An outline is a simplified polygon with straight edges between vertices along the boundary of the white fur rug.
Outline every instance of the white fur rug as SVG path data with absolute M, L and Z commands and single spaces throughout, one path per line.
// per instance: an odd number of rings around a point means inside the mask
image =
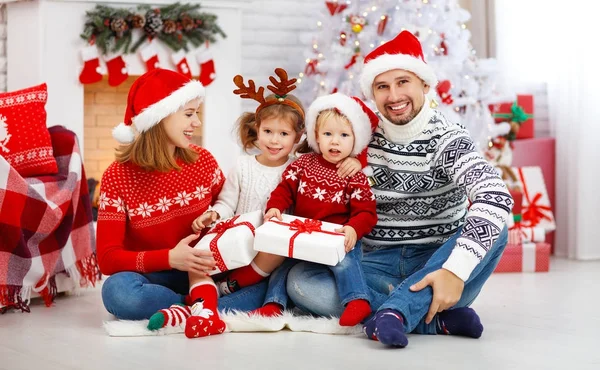
M 354 335 L 362 333 L 362 325 L 358 325 L 353 327 L 344 327 L 340 326 L 336 317 L 328 318 L 317 318 L 310 316 L 299 316 L 285 310 L 284 315 L 272 318 L 259 316 L 251 316 L 244 312 L 238 312 L 220 313 L 222 319 L 226 322 L 227 326 L 226 332 L 261 332 L 278 331 L 286 329 L 293 331 L 299 331 L 323 334 Z M 151 331 L 147 329 L 148 320 L 133 321 L 121 320 L 113 320 L 102 323 L 109 336 L 118 337 L 149 336 L 176 334 L 184 333 L 184 326 L 173 327 L 169 327 L 155 331 Z

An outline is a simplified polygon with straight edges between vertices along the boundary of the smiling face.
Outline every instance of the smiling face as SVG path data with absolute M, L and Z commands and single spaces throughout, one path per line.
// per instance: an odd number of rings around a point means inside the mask
M 258 128 L 256 145 L 260 149 L 261 154 L 257 156 L 257 160 L 263 165 L 276 167 L 282 165 L 287 162 L 289 155 L 293 148 L 294 144 L 298 142 L 300 136 L 295 130 L 291 122 L 287 120 L 276 117 L 270 117 L 262 120 Z
M 175 148 L 188 148 L 191 142 L 194 130 L 199 127 L 201 123 L 197 114 L 200 103 L 200 99 L 195 99 L 189 102 L 176 112 L 170 115 L 163 120 L 163 126 L 168 139 L 168 144 L 174 153 Z
M 350 155 L 354 146 L 354 133 L 350 124 L 345 117 L 336 114 L 326 119 L 319 117 L 317 120 L 317 131 L 316 140 L 324 159 L 329 162 L 336 164 Z
M 392 123 L 396 125 L 405 125 L 415 118 L 422 108 L 425 101 L 425 96 L 428 92 L 430 87 L 423 82 L 418 76 L 411 72 L 399 69 L 395 69 L 382 73 L 375 78 L 372 86 L 374 98 L 377 108 L 382 115 Z

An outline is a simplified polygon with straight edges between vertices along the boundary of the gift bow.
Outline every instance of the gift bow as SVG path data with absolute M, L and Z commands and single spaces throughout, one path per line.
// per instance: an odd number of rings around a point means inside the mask
M 234 223 L 240 217 L 238 215 L 226 221 L 221 222 L 214 226 L 207 234 L 217 234 L 210 242 L 209 247 L 214 256 L 215 260 L 217 264 L 217 268 L 222 272 L 227 271 L 228 268 L 223 260 L 222 256 L 218 248 L 217 243 L 221 236 L 228 230 L 234 227 L 241 226 L 247 226 L 251 231 L 254 236 L 255 234 L 255 227 L 249 222 L 244 222 Z
M 303 221 L 299 219 L 295 219 L 289 223 L 273 220 L 269 221 L 285 226 L 289 226 L 289 230 L 296 231 L 292 237 L 291 237 L 289 242 L 288 257 L 293 258 L 294 241 L 297 236 L 303 233 L 307 233 L 310 234 L 314 232 L 318 232 L 327 234 L 332 235 L 344 235 L 341 233 L 322 230 L 322 222 L 318 220 L 306 219 Z
M 524 179 L 524 176 L 521 168 L 519 168 L 519 175 L 521 179 L 523 186 L 523 190 L 524 196 L 527 201 L 528 205 L 524 207 L 521 214 L 522 216 L 522 221 L 528 221 L 530 227 L 534 227 L 538 225 L 543 219 L 550 221 L 553 219 L 543 212 L 551 212 L 551 208 L 548 206 L 537 204 L 541 199 L 542 195 L 540 192 L 536 193 L 533 199 L 530 198 L 526 183 Z
M 506 118 L 510 121 L 519 123 L 520 124 L 524 122 L 528 119 L 534 116 L 526 113 L 522 107 L 518 105 L 515 101 L 511 107 L 511 113 L 494 113 L 494 118 Z

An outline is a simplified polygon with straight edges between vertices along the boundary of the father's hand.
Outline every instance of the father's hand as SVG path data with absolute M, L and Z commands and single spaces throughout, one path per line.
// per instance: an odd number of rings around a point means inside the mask
M 425 321 L 428 325 L 432 321 L 436 313 L 441 312 L 455 305 L 459 300 L 462 294 L 464 287 L 464 281 L 448 270 L 444 269 L 439 269 L 427 275 L 420 281 L 410 287 L 410 290 L 415 292 L 431 286 L 433 290 L 433 298 Z

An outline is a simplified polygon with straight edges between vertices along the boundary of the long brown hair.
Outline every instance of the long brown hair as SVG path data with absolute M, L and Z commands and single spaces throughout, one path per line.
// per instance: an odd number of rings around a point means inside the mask
M 293 101 L 302 109 L 302 113 L 288 105 L 280 104 L 273 104 L 262 109 L 257 113 L 246 112 L 241 115 L 237 122 L 240 139 L 242 147 L 246 152 L 251 149 L 256 147 L 255 143 L 258 137 L 258 132 L 262 121 L 271 118 L 276 118 L 290 123 L 298 135 L 304 130 L 304 118 L 303 120 L 304 110 L 302 104 L 298 98 L 292 95 L 287 95 L 285 99 Z M 277 99 L 274 93 L 265 98 L 265 100 L 273 99 Z
M 198 157 L 198 153 L 190 148 L 182 148 L 176 147 L 174 155 L 168 150 L 168 137 L 164 128 L 164 120 L 154 126 L 147 131 L 139 134 L 132 143 L 123 145 L 116 149 L 116 160 L 120 163 L 130 162 L 138 166 L 147 171 L 151 171 L 168 172 L 172 170 L 181 170 L 181 166 L 177 164 L 178 159 L 188 164 L 194 163 Z

